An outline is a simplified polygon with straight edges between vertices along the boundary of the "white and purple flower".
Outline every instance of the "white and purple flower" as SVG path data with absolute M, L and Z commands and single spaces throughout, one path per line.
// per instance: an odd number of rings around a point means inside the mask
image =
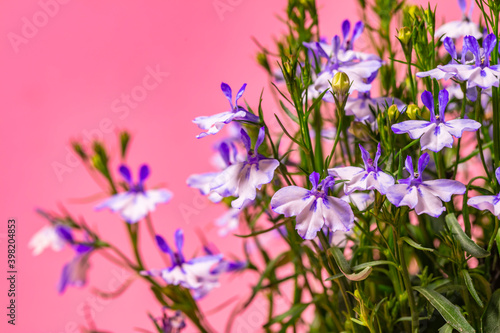
M 47 248 L 51 247 L 55 251 L 61 251 L 66 243 L 66 239 L 61 236 L 60 228 L 69 228 L 62 225 L 55 225 L 51 224 L 43 227 L 36 233 L 32 237 L 28 245 L 29 248 L 33 250 L 33 255 L 36 256 L 40 254 Z
M 95 244 L 89 240 L 85 242 L 75 242 L 70 228 L 59 228 L 58 233 L 63 240 L 71 245 L 75 252 L 75 257 L 68 263 L 64 266 L 61 275 L 57 288 L 59 293 L 63 294 L 68 286 L 81 287 L 86 284 L 87 276 L 87 272 L 90 267 L 89 260 L 91 254 L 96 248 Z
M 328 195 L 328 191 L 334 186 L 335 182 L 332 176 L 328 176 L 319 183 L 320 175 L 314 171 L 309 177 L 312 184 L 312 189 L 310 190 L 297 186 L 288 186 L 281 189 L 276 192 L 271 200 L 271 207 L 274 211 L 287 217 L 296 216 L 296 229 L 301 237 L 305 239 L 314 239 L 323 226 L 327 226 L 332 232 L 339 231 L 348 231 L 354 226 L 354 214 L 349 204 L 341 199 Z
M 472 36 L 468 36 L 464 37 L 464 45 L 462 51 L 462 59 L 461 64 L 457 62 L 442 66 L 438 66 L 439 69 L 446 73 L 447 77 L 453 77 L 458 80 L 463 81 L 467 81 L 467 88 L 480 87 L 478 88 L 486 89 L 499 86 L 500 70 L 500 65 L 490 65 L 490 56 L 495 47 L 497 41 L 495 35 L 491 33 L 486 36 L 483 41 L 483 48 L 480 48 L 477 39 Z M 465 60 L 467 52 L 473 53 L 474 59 L 471 63 Z
M 478 39 L 482 37 L 482 33 L 479 28 L 478 24 L 471 21 L 473 7 L 474 5 L 474 0 L 471 0 L 470 8 L 468 15 L 466 12 L 466 0 L 458 0 L 458 3 L 463 15 L 462 20 L 449 22 L 436 29 L 435 34 L 435 38 L 448 37 L 455 39 L 468 35 L 473 36 Z
M 242 129 L 241 132 L 241 139 L 247 151 L 247 160 L 240 162 L 235 162 L 217 175 L 210 184 L 210 190 L 217 193 L 223 197 L 233 196 L 238 198 L 232 201 L 232 207 L 240 209 L 247 203 L 254 200 L 257 194 L 256 190 L 261 188 L 262 185 L 270 183 L 274 176 L 274 173 L 280 164 L 278 160 L 267 158 L 258 153 L 258 149 L 264 140 L 265 136 L 265 129 L 262 127 L 259 131 L 257 140 L 253 150 L 251 146 L 251 140 L 247 133 Z
M 220 172 L 212 172 L 201 174 L 194 174 L 190 176 L 187 180 L 187 185 L 190 187 L 199 189 L 202 195 L 207 195 L 209 200 L 215 203 L 217 203 L 221 201 L 223 197 L 217 193 L 212 191 L 210 186 L 213 181 L 220 173 Z M 229 167 L 237 161 L 237 150 L 233 142 L 222 141 L 218 147 L 219 154 L 222 160 L 221 165 L 222 169 Z
M 387 189 L 395 183 L 394 178 L 380 169 L 378 165 L 378 161 L 381 155 L 381 147 L 379 142 L 377 147 L 377 151 L 374 159 L 372 159 L 367 151 L 360 145 L 359 146 L 364 164 L 364 168 L 360 167 L 353 167 L 353 166 L 333 168 L 328 170 L 328 173 L 332 176 L 342 180 L 347 180 L 344 184 L 344 194 L 349 195 L 355 191 L 377 190 L 382 194 L 386 194 Z
M 195 291 L 201 288 L 206 288 L 205 283 L 212 285 L 214 283 L 213 278 L 212 269 L 224 259 L 221 254 L 213 255 L 208 255 L 194 258 L 190 260 L 186 260 L 182 252 L 184 241 L 184 235 L 182 230 L 178 229 L 175 233 L 175 242 L 177 250 L 176 253 L 172 250 L 164 239 L 159 235 L 156 236 L 157 244 L 161 251 L 168 254 L 171 259 L 171 266 L 160 270 L 142 271 L 141 275 L 160 276 L 167 284 L 176 285 L 180 285 L 184 287 Z
M 430 158 L 428 153 L 424 153 L 419 159 L 417 173 L 414 173 L 414 169 L 411 157 L 407 157 L 405 164 L 406 169 L 410 174 L 409 178 L 398 180 L 399 184 L 394 185 L 389 188 L 386 194 L 389 201 L 397 207 L 407 206 L 411 209 L 415 209 L 415 211 L 418 215 L 425 214 L 435 217 L 438 217 L 447 209 L 443 206 L 442 201 L 449 202 L 453 194 L 464 194 L 466 189 L 464 184 L 458 181 L 446 179 L 429 180 L 425 181 L 421 178 Z
M 259 122 L 259 118 L 255 115 L 249 112 L 242 107 L 238 105 L 238 101 L 242 96 L 246 87 L 246 83 L 240 88 L 235 97 L 234 106 L 232 100 L 232 91 L 229 85 L 225 83 L 221 83 L 221 90 L 229 101 L 231 110 L 210 116 L 201 116 L 194 119 L 193 122 L 201 129 L 206 131 L 199 134 L 196 138 L 202 138 L 208 135 L 213 135 L 217 133 L 227 124 L 234 120 L 236 121 Z
M 330 83 L 337 72 L 343 72 L 348 75 L 351 83 L 350 91 L 356 90 L 362 92 L 368 92 L 371 88 L 371 83 L 366 83 L 366 79 L 372 76 L 382 66 L 382 61 L 376 56 L 352 51 L 354 41 L 363 33 L 364 25 L 359 21 L 355 26 L 353 30 L 351 39 L 347 40 L 350 30 L 350 22 L 347 20 L 342 23 L 343 42 L 338 34 L 333 38 L 331 45 L 321 42 L 316 42 L 304 43 L 305 46 L 314 52 L 318 60 L 322 58 L 326 58 L 326 63 L 322 65 L 322 69 L 310 90 L 311 94 L 314 96 L 318 95 L 330 88 Z
M 155 210 L 157 204 L 168 202 L 172 198 L 172 193 L 166 189 L 146 190 L 144 186 L 145 180 L 149 177 L 150 171 L 148 165 L 141 165 L 139 173 L 139 182 L 134 184 L 130 170 L 127 166 L 121 164 L 119 171 L 129 187 L 128 191 L 114 195 L 97 206 L 96 209 L 108 208 L 114 212 L 119 212 L 122 218 L 129 223 L 136 223 Z
M 500 192 L 496 195 L 486 195 L 478 196 L 468 199 L 467 204 L 479 210 L 487 210 L 491 212 L 495 216 L 500 219 Z M 500 183 L 500 168 L 497 168 L 495 172 L 496 177 L 498 182 Z
M 475 131 L 481 127 L 481 124 L 474 120 L 468 119 L 461 119 L 445 120 L 445 110 L 449 100 L 449 93 L 445 90 L 439 91 L 439 115 L 435 116 L 433 95 L 428 91 L 423 92 L 421 97 L 423 104 L 430 110 L 430 121 L 418 120 L 410 120 L 395 124 L 391 127 L 394 133 L 399 134 L 408 133 L 413 140 L 420 138 L 421 147 L 422 151 L 427 149 L 437 153 L 445 147 L 451 148 L 453 146 L 454 138 L 460 138 L 464 131 Z

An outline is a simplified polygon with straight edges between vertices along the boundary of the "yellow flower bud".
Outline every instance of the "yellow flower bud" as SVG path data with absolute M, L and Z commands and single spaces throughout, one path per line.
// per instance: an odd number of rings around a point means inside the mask
M 397 37 L 402 43 L 404 45 L 408 44 L 409 40 L 410 42 L 412 32 L 411 31 L 408 27 L 403 27 L 398 31 L 398 35 Z
M 400 113 L 398 107 L 394 104 L 389 107 L 387 113 L 388 111 L 388 116 L 390 121 L 392 122 L 396 120 L 399 116 Z
M 337 72 L 334 76 L 331 83 L 332 90 L 339 98 L 343 98 L 349 91 L 350 85 L 350 83 L 348 75 L 342 72 Z
M 417 115 L 420 115 L 420 110 L 418 106 L 414 104 L 411 104 L 407 106 L 406 113 L 409 119 L 414 120 L 418 119 L 417 118 Z

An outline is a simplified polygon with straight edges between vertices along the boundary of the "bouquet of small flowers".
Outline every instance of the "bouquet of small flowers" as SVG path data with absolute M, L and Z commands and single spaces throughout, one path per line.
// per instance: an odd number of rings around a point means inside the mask
M 268 114 L 260 101 L 242 102 L 246 84 L 237 90 L 222 82 L 221 89 L 229 104 L 227 111 L 198 117 L 192 121 L 201 129 L 198 139 L 217 134 L 217 169 L 190 176 L 186 184 L 228 210 L 216 221 L 221 237 L 240 237 L 245 258 L 228 258 L 209 243 L 203 244 L 204 252 L 193 257 L 183 254 L 184 235 L 181 229 L 166 237 L 156 233 L 151 217 L 157 205 L 167 203 L 173 195 L 168 189 L 152 189 L 145 185 L 151 170 L 147 164 L 133 171 L 125 163 L 131 137 L 126 131 L 119 135 L 121 163 L 115 166 L 105 144 L 95 141 L 90 148 L 76 141 L 72 146 L 92 176 L 105 181 L 108 198 L 96 205 L 96 209 L 116 212 L 125 223 L 134 255 L 133 259 L 82 220 L 73 218 L 69 212 L 55 213 L 39 210 L 50 224 L 34 235 L 30 244 L 38 255 L 46 246 L 59 251 L 65 246 L 72 248 L 76 256 L 63 268 L 58 290 L 61 294 L 70 286 L 85 286 L 92 257 L 98 254 L 131 271 L 136 278 L 149 286 L 164 314 L 149 315 L 157 332 L 180 332 L 186 327 L 205 333 L 213 330 L 196 302 L 215 290 L 222 275 L 250 271 L 258 274 L 250 291 L 228 314 L 226 332 L 232 332 L 233 318 L 259 298 L 266 299 L 268 316 L 260 329 L 267 332 L 480 332 L 489 333 L 500 332 L 500 74 L 499 47 L 500 1 L 476 0 L 467 5 L 465 0 L 458 0 L 463 19 L 443 24 L 436 23 L 440 7 L 419 7 L 402 0 L 358 0 L 363 20 L 339 22 L 340 33 L 320 30 L 316 0 L 289 0 L 284 21 L 288 32 L 271 48 L 261 46 L 256 61 L 267 72 L 279 113 Z M 148 233 L 165 260 L 165 267 L 150 267 L 142 256 L 138 232 Z M 480 20 L 471 15 L 473 6 L 480 10 Z M 364 51 L 358 45 L 365 40 Z

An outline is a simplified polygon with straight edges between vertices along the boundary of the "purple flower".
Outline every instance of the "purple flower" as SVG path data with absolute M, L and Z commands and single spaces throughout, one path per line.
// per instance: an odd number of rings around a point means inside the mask
M 309 177 L 312 184 L 311 190 L 296 186 L 291 186 L 285 187 L 277 191 L 271 200 L 271 207 L 274 211 L 287 217 L 296 216 L 296 229 L 301 237 L 305 239 L 314 239 L 318 231 L 320 231 L 325 224 L 332 232 L 339 231 L 348 231 L 353 227 L 354 215 L 349 204 L 342 200 L 328 195 L 328 190 L 333 187 L 335 182 L 332 176 L 328 176 L 319 183 L 320 177 L 319 173 L 313 172 Z
M 217 193 L 212 191 L 210 186 L 213 181 L 220 173 L 220 172 L 213 172 L 201 174 L 194 174 L 190 176 L 187 180 L 187 185 L 190 187 L 199 189 L 202 195 L 207 195 L 209 200 L 215 203 L 217 203 L 221 201 L 223 197 Z M 223 141 L 218 147 L 218 151 L 222 160 L 221 165 L 222 169 L 229 167 L 237 161 L 237 149 L 233 142 L 227 142 Z
M 160 327 L 162 333 L 179 333 L 186 327 L 185 318 L 181 311 L 177 310 L 172 316 L 168 316 L 166 312 L 164 312 L 163 316 L 158 319 L 154 319 L 155 322 L 160 322 L 159 324 L 157 323 Z
M 472 12 L 474 4 L 474 0 L 471 1 L 470 9 L 468 15 L 466 12 L 466 4 L 465 0 L 458 0 L 458 3 L 462 12 L 463 16 L 462 20 L 449 22 L 436 29 L 435 34 L 435 38 L 447 37 L 455 39 L 468 35 L 472 35 L 476 38 L 481 38 L 482 34 L 477 24 L 471 21 Z
M 203 287 L 204 283 L 212 283 L 212 268 L 222 260 L 222 255 L 210 255 L 194 258 L 190 260 L 185 260 L 182 250 L 184 241 L 184 235 L 182 230 L 178 229 L 175 233 L 175 241 L 177 252 L 174 252 L 160 235 L 156 236 L 157 244 L 161 251 L 168 254 L 171 259 L 172 265 L 159 271 L 155 270 L 140 272 L 144 275 L 159 276 L 167 283 L 174 285 L 180 285 L 186 288 L 194 290 Z
M 201 116 L 194 119 L 193 121 L 200 129 L 208 131 L 199 134 L 196 138 L 202 138 L 208 135 L 213 135 L 217 133 L 227 124 L 234 120 L 239 121 L 259 122 L 259 118 L 242 107 L 237 104 L 244 92 L 246 87 L 246 83 L 242 86 L 236 95 L 234 106 L 232 100 L 232 91 L 229 85 L 225 83 L 221 83 L 221 89 L 228 100 L 230 105 L 231 110 L 210 116 Z
M 129 187 L 128 191 L 114 195 L 97 206 L 96 209 L 108 208 L 114 212 L 119 212 L 123 219 L 129 223 L 136 223 L 145 217 L 149 213 L 154 211 L 157 204 L 169 202 L 173 194 L 169 191 L 164 189 L 150 190 L 145 190 L 144 181 L 149 177 L 150 171 L 148 165 L 142 165 L 139 172 L 139 183 L 133 183 L 132 176 L 129 168 L 125 165 L 121 165 L 119 171 Z
M 477 87 L 475 86 L 485 89 L 491 88 L 492 86 L 499 87 L 500 65 L 490 65 L 490 54 L 493 51 L 497 41 L 495 35 L 491 33 L 484 38 L 483 43 L 483 48 L 480 48 L 477 39 L 472 36 L 468 36 L 464 37 L 464 46 L 462 50 L 462 63 L 452 63 L 442 66 L 438 66 L 438 68 L 460 81 L 467 81 L 467 88 Z M 472 53 L 474 57 L 474 61 L 471 63 L 465 61 L 466 52 Z
M 350 41 L 348 38 L 350 30 L 350 22 L 346 19 L 342 25 L 343 42 L 338 35 L 334 36 L 331 45 L 321 42 L 317 42 L 303 43 L 306 47 L 313 51 L 317 59 L 326 58 L 326 63 L 322 65 L 322 69 L 310 90 L 308 95 L 316 96 L 330 88 L 330 83 L 337 72 L 343 72 L 347 74 L 352 84 L 351 91 L 358 90 L 356 91 L 365 92 L 369 91 L 371 87 L 371 83 L 366 83 L 366 79 L 374 75 L 382 65 L 382 61 L 376 56 L 353 51 L 354 41 L 362 34 L 364 27 L 361 21 L 355 24 Z M 327 93 L 325 98 L 329 98 Z
M 241 209 L 244 204 L 255 199 L 257 190 L 264 184 L 270 183 L 274 176 L 274 171 L 280 164 L 278 160 L 264 157 L 258 153 L 258 149 L 264 140 L 265 136 L 265 130 L 263 126 L 259 132 L 257 140 L 254 149 L 251 148 L 251 140 L 247 133 L 242 129 L 241 132 L 241 138 L 247 150 L 247 160 L 240 162 L 235 162 L 217 175 L 210 185 L 210 190 L 215 192 L 224 197 L 234 196 L 238 198 L 232 201 L 232 207 Z
M 408 133 L 412 139 L 420 139 L 421 146 L 422 150 L 428 149 L 434 152 L 438 152 L 445 147 L 451 148 L 454 141 L 453 137 L 460 138 L 464 131 L 475 131 L 481 127 L 481 124 L 474 120 L 468 119 L 457 119 L 446 121 L 444 113 L 449 100 L 449 96 L 446 90 L 439 91 L 439 115 L 435 116 L 433 95 L 428 91 L 424 92 L 421 97 L 423 104 L 430 110 L 430 121 L 416 120 L 410 120 L 395 124 L 391 127 L 394 133 L 399 134 Z
M 469 199 L 467 203 L 468 205 L 473 207 L 479 210 L 489 210 L 492 214 L 498 218 L 500 218 L 500 192 L 496 195 L 487 195 L 477 196 Z M 500 183 L 500 168 L 497 168 L 495 172 L 496 177 L 498 182 Z
M 68 286 L 83 287 L 86 283 L 87 272 L 90 267 L 89 258 L 95 248 L 95 244 L 87 240 L 87 242 L 76 242 L 74 239 L 70 229 L 66 227 L 56 229 L 59 235 L 66 242 L 72 246 L 75 251 L 75 257 L 63 267 L 59 283 L 57 288 L 59 293 L 63 294 Z
M 377 151 L 374 159 L 372 159 L 367 151 L 360 145 L 359 146 L 361 151 L 364 164 L 364 168 L 358 167 L 342 167 L 329 169 L 328 171 L 330 175 L 343 180 L 348 180 L 344 185 L 344 191 L 346 195 L 350 195 L 353 191 L 378 190 L 381 194 L 385 194 L 388 188 L 393 185 L 395 182 L 392 176 L 382 171 L 377 164 L 381 154 L 380 142 L 377 147 Z
M 418 215 L 425 214 L 435 217 L 439 217 L 445 209 L 441 201 L 449 202 L 453 194 L 464 194 L 466 189 L 464 185 L 458 181 L 446 179 L 440 179 L 424 181 L 422 179 L 423 172 L 427 165 L 430 158 L 428 154 L 424 153 L 419 159 L 417 173 L 414 173 L 414 169 L 411 157 L 407 157 L 405 164 L 406 170 L 411 174 L 409 178 L 398 180 L 399 184 L 394 185 L 389 188 L 386 195 L 389 201 L 397 207 L 407 206 L 414 210 Z

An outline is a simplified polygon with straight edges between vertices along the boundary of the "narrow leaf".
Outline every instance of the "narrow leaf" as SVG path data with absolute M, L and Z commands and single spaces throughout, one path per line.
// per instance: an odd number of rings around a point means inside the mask
M 416 249 L 422 250 L 425 251 L 433 252 L 435 250 L 433 249 L 424 247 L 420 244 L 417 243 L 411 239 L 407 237 L 401 237 L 406 243 Z
M 468 322 L 464 317 L 458 307 L 450 302 L 447 298 L 435 291 L 431 289 L 422 287 L 415 287 L 413 288 L 422 294 L 441 315 L 446 321 L 450 325 L 457 330 L 462 333 L 472 333 L 476 332 L 472 326 Z
M 481 247 L 476 244 L 473 240 L 468 237 L 462 229 L 453 213 L 451 213 L 446 216 L 445 220 L 453 235 L 459 242 L 464 250 L 471 255 L 477 258 L 482 258 L 486 257 L 490 255 L 489 251 L 487 251 Z
M 461 272 L 468 290 L 469 290 L 470 294 L 481 308 L 485 306 L 484 305 L 479 296 L 477 292 L 473 283 L 472 279 L 467 270 L 462 270 Z
M 493 294 L 487 307 L 484 313 L 482 318 L 483 326 L 483 333 L 496 333 L 500 332 L 500 290 L 496 290 Z

